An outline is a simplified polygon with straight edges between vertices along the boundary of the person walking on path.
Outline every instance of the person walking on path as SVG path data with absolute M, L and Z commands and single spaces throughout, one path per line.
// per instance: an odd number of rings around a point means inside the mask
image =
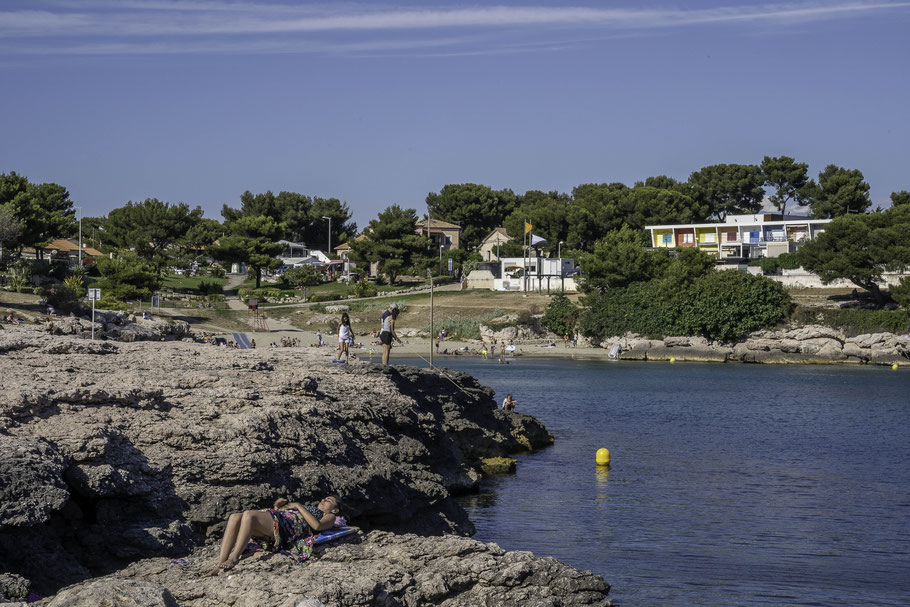
M 395 331 L 395 322 L 399 314 L 399 309 L 396 303 L 392 302 L 389 305 L 387 310 L 383 312 L 381 319 L 382 323 L 382 328 L 379 337 L 383 348 L 382 361 L 382 365 L 388 365 L 393 339 L 400 344 L 402 343 Z
M 350 323 L 349 315 L 346 312 L 341 315 L 341 322 L 338 333 L 338 351 L 335 362 L 347 362 L 349 355 L 349 345 L 353 340 L 353 335 Z M 344 360 L 342 360 L 342 355 L 344 356 Z

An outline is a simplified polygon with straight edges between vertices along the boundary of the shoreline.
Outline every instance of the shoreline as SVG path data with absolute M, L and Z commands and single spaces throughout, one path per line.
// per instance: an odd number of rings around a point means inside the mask
M 565 348 L 561 345 L 550 347 L 534 344 L 516 344 L 515 355 L 505 355 L 504 361 L 527 359 L 590 360 L 617 362 L 627 361 L 650 362 L 698 362 L 746 364 L 864 365 L 910 367 L 910 358 L 885 352 L 878 356 L 873 348 L 869 348 L 870 352 L 856 356 L 841 356 L 769 349 L 751 350 L 741 345 L 749 342 L 741 342 L 733 346 L 712 347 L 651 345 L 623 350 L 618 359 L 610 359 L 608 348 L 580 344 L 576 347 Z M 478 343 L 473 341 L 451 340 L 440 345 L 440 352 L 433 354 L 434 364 L 442 364 L 447 360 L 463 357 L 481 359 Z M 389 364 L 394 365 L 397 357 L 420 358 L 429 363 L 430 343 L 405 340 L 403 345 L 393 345 Z M 366 362 L 381 363 L 381 345 L 365 345 L 361 348 L 351 349 L 351 353 L 356 359 Z M 327 346 L 315 347 L 297 346 L 335 357 L 336 348 Z M 491 364 L 496 364 L 499 358 L 498 347 L 495 357 L 487 355 Z M 469 350 L 457 355 L 451 353 L 452 348 L 463 350 L 466 346 Z M 686 341 L 691 338 L 667 338 Z M 448 354 L 441 353 L 446 348 L 451 349 Z M 369 353 L 370 347 L 373 349 L 372 361 Z

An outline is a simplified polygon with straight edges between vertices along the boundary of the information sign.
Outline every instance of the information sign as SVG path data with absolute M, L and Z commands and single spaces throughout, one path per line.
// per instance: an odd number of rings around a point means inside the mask
M 101 288 L 88 288 L 88 296 L 89 300 L 94 301 L 101 299 Z

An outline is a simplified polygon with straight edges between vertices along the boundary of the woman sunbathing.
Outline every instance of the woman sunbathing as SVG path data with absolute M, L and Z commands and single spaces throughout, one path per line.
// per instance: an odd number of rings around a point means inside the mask
M 321 531 L 331 529 L 340 510 L 340 503 L 337 497 L 329 496 L 320 501 L 317 507 L 305 506 L 296 502 L 290 502 L 285 498 L 278 498 L 271 509 L 263 510 L 248 510 L 241 513 L 232 513 L 228 519 L 216 567 L 205 575 L 209 576 L 232 569 L 239 561 L 249 542 L 254 539 L 262 540 L 273 551 L 285 550 L 302 538 Z

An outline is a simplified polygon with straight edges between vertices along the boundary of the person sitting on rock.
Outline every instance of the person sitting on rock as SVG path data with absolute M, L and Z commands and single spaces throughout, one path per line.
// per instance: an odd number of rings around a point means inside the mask
M 327 496 L 315 507 L 303 505 L 297 502 L 290 502 L 285 498 L 277 498 L 272 508 L 264 510 L 247 510 L 242 513 L 234 513 L 229 516 L 221 545 L 218 563 L 206 576 L 216 575 L 221 571 L 227 571 L 236 566 L 251 540 L 259 540 L 273 552 L 289 550 L 293 553 L 298 544 L 313 533 L 327 530 L 332 528 L 340 511 L 340 500 L 334 496 Z

